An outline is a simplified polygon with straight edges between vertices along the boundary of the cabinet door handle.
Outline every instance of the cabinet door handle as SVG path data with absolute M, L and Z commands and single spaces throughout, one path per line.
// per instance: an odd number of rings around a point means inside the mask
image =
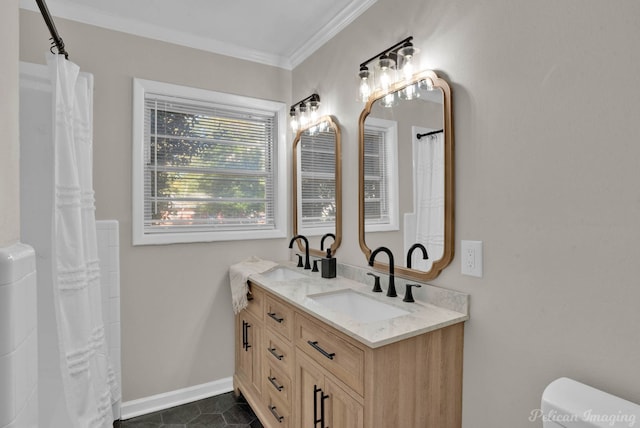
M 277 322 L 280 323 L 281 323 L 285 320 L 283 319 L 285 318 L 277 317 L 277 314 L 274 312 L 270 312 L 272 313 L 267 313 L 267 315 Z
M 278 354 L 276 348 L 270 348 L 268 347 L 267 349 L 273 356 L 279 360 L 282 360 L 284 356 L 285 355 L 282 355 Z
M 318 418 L 318 397 L 317 393 L 322 391 L 321 389 L 316 386 L 318 385 L 314 385 L 314 408 L 313 412 L 314 424 L 314 428 L 316 428 L 317 424 L 321 422 L 321 418 Z
M 323 391 L 321 389 L 320 391 L 321 403 L 321 407 L 320 414 L 321 412 L 320 424 L 320 428 L 325 428 L 325 400 L 329 398 L 329 395 L 325 395 Z
M 284 388 L 284 386 L 280 385 L 277 384 L 276 379 L 277 378 L 268 376 L 268 379 L 273 386 L 279 391 L 282 391 Z
M 245 332 L 246 338 L 245 351 L 249 351 L 248 350 L 251 346 L 248 341 L 248 329 L 252 326 L 247 322 L 246 321 L 245 326 L 246 334 Z
M 273 415 L 279 423 L 282 423 L 284 417 L 279 415 L 276 410 L 276 407 L 272 405 L 269 405 L 269 409 Z
M 321 388 L 318 388 L 317 385 L 314 385 L 314 428 L 320 423 L 320 428 L 325 428 L 325 423 L 324 419 L 325 415 L 325 406 L 324 402 L 330 396 L 324 394 Z M 318 393 L 320 393 L 319 398 L 320 396 L 320 417 L 318 417 Z
M 310 341 L 309 339 L 308 344 L 310 345 L 319 352 L 323 355 L 329 359 L 333 360 L 335 355 L 335 353 L 329 353 L 319 346 L 317 341 Z
M 242 322 L 242 348 L 246 350 L 247 341 L 246 322 L 244 319 Z

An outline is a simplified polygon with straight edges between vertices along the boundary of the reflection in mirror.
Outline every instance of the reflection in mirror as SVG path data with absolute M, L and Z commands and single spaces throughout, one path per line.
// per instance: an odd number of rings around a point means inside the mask
M 309 239 L 310 253 L 317 256 L 325 256 L 328 247 L 334 255 L 341 242 L 342 217 L 341 219 L 341 137 L 339 125 L 332 116 L 323 116 L 318 120 L 297 132 L 293 145 L 293 186 L 293 235 L 303 234 Z
M 367 259 L 373 249 L 383 246 L 388 247 L 395 255 L 396 275 L 419 280 L 434 279 L 453 257 L 453 145 L 450 92 L 448 84 L 431 71 L 415 74 L 410 84 L 398 83 L 388 92 L 377 92 L 369 100 L 360 118 L 360 245 Z M 388 271 L 387 265 L 376 262 L 376 267 Z

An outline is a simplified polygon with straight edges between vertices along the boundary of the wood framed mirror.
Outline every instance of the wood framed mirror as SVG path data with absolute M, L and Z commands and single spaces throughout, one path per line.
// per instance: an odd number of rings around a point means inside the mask
M 395 83 L 388 91 L 377 90 L 368 100 L 359 118 L 359 239 L 360 247 L 368 261 L 373 249 L 382 246 L 389 248 L 394 256 L 395 275 L 419 281 L 427 281 L 437 277 L 442 270 L 449 265 L 454 255 L 454 144 L 452 120 L 451 91 L 448 83 L 433 71 L 427 70 L 413 75 L 412 79 Z M 389 272 L 389 264 L 376 261 L 374 266 L 378 271 Z M 410 251 L 417 244 L 424 245 L 429 258 L 423 261 L 421 249 Z M 409 251 L 413 256 L 408 260 Z
M 321 257 L 326 255 L 327 248 L 331 248 L 332 255 L 336 253 L 342 238 L 342 180 L 341 133 L 339 124 L 333 116 L 322 116 L 316 121 L 298 130 L 293 143 L 292 166 L 292 210 L 293 236 L 301 234 L 309 239 L 310 254 Z M 303 244 L 298 239 L 298 248 L 304 252 Z

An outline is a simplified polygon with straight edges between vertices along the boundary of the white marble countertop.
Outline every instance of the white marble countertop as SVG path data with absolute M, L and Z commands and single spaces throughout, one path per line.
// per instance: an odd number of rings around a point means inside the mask
M 372 348 L 379 347 L 470 319 L 468 313 L 459 312 L 429 303 L 417 300 L 413 303 L 402 302 L 404 287 L 398 289 L 398 297 L 393 298 L 387 297 L 385 293 L 372 293 L 372 284 L 365 284 L 341 276 L 331 279 L 322 278 L 320 274 L 297 268 L 291 263 L 285 262 L 280 265 L 305 276 L 301 278 L 282 280 L 273 280 L 261 274 L 251 274 L 250 280 L 301 310 L 323 321 L 356 340 Z M 344 289 L 351 289 L 381 302 L 401 309 L 410 313 L 389 319 L 369 322 L 358 322 L 346 314 L 333 309 L 316 301 L 308 296 L 323 293 L 333 292 Z M 458 298 L 469 299 L 466 295 L 452 291 Z M 447 293 L 446 289 L 440 289 L 439 293 Z M 465 303 L 463 311 L 469 307 Z

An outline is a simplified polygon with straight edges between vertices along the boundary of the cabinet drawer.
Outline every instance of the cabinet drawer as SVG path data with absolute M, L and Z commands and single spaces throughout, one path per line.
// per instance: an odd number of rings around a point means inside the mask
M 269 391 L 265 398 L 267 409 L 269 422 L 269 426 L 281 428 L 286 428 L 293 427 L 291 416 L 290 408 L 275 395 Z
M 264 302 L 265 296 L 264 291 L 254 285 L 250 283 L 249 286 L 248 305 L 245 310 L 253 315 L 260 320 L 264 319 L 263 318 Z
M 266 357 L 265 358 L 269 363 L 289 376 L 291 376 L 293 369 L 293 363 L 294 361 L 292 347 L 276 334 L 268 330 L 265 332 L 264 347 Z
M 263 372 L 264 373 L 263 384 L 263 391 L 278 397 L 283 404 L 286 404 L 287 410 L 291 410 L 292 394 L 292 384 L 289 376 L 274 367 L 270 364 L 267 364 Z
M 265 324 L 273 330 L 280 334 L 289 341 L 292 341 L 294 322 L 293 309 L 289 305 L 270 296 L 267 296 L 265 300 L 265 307 L 264 314 Z
M 364 353 L 361 349 L 342 339 L 317 323 L 296 313 L 296 345 L 308 355 L 356 392 L 362 395 L 364 388 Z

